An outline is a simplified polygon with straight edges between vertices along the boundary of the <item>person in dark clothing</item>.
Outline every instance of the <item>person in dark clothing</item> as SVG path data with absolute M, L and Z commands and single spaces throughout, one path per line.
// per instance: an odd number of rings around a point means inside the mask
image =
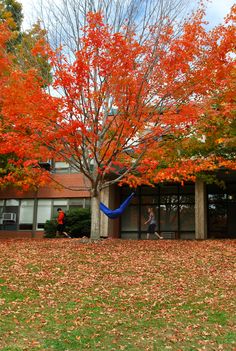
M 143 224 L 149 224 L 148 226 L 147 235 L 147 239 L 149 239 L 150 235 L 150 234 L 154 234 L 156 236 L 160 239 L 163 239 L 163 237 L 158 234 L 156 230 L 157 223 L 155 217 L 154 211 L 153 210 L 150 206 L 148 209 L 148 211 L 149 217 L 145 223 Z

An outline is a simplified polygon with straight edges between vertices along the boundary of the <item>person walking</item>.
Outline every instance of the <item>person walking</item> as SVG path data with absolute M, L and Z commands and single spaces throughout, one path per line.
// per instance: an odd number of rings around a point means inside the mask
M 63 209 L 59 208 L 57 210 L 58 214 L 57 219 L 57 228 L 56 237 L 60 237 L 60 236 L 64 235 L 69 238 L 71 238 L 69 234 L 65 232 L 65 213 L 61 210 Z
M 149 224 L 148 226 L 147 235 L 147 239 L 151 238 L 150 237 L 150 234 L 154 234 L 156 236 L 160 239 L 163 239 L 163 237 L 158 234 L 156 230 L 157 223 L 156 221 L 154 212 L 152 208 L 150 207 L 149 206 L 148 211 L 149 217 L 145 223 L 143 224 Z

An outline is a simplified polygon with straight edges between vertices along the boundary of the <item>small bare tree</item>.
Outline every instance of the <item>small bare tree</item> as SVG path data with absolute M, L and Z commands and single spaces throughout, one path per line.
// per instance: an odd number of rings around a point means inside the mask
M 167 20 L 170 23 L 176 22 L 181 30 L 181 24 L 188 13 L 196 5 L 197 1 L 191 3 L 187 0 L 46 0 L 40 0 L 37 9 L 37 15 L 40 19 L 48 32 L 50 44 L 55 48 L 63 45 L 73 60 L 73 53 L 81 48 L 81 37 L 82 33 L 81 29 L 87 24 L 86 20 L 88 12 L 102 12 L 104 23 L 109 24 L 114 32 L 128 33 L 131 31 L 135 32 L 140 43 L 146 40 L 150 33 L 150 26 L 158 27 L 160 32 Z

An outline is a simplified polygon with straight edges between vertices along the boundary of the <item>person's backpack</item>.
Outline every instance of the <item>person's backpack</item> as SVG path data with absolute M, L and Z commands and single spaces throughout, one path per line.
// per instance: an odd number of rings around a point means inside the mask
M 67 221 L 67 217 L 65 213 L 64 214 L 63 221 L 63 225 L 66 225 Z

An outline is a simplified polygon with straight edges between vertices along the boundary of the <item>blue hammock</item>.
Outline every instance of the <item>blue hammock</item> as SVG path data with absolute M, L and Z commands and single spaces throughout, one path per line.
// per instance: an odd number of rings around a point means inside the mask
M 133 191 L 126 199 L 120 206 L 120 207 L 114 210 L 112 210 L 107 207 L 101 202 L 100 203 L 100 209 L 103 213 L 109 217 L 109 218 L 114 219 L 120 216 L 124 211 L 128 205 L 132 198 L 135 194 Z

